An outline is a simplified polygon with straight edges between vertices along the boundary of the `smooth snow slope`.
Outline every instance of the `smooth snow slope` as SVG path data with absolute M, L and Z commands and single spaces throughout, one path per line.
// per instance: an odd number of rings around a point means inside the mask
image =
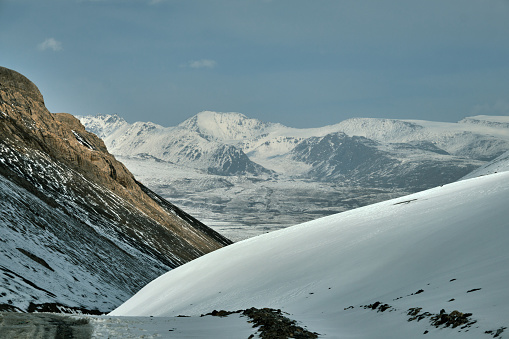
M 461 180 L 468 179 L 476 177 L 500 172 L 509 171 L 509 150 L 498 157 L 486 164 L 475 170 L 461 179 Z
M 216 309 L 234 310 L 255 307 L 281 308 L 312 330 L 330 338 L 413 338 L 429 331 L 425 338 L 462 337 L 475 338 L 490 337 L 483 332 L 509 326 L 509 247 L 507 243 L 509 236 L 509 173 L 505 172 L 463 181 L 400 198 L 345 212 L 246 240 L 208 254 L 173 270 L 153 281 L 111 314 L 121 316 L 155 316 L 198 315 Z M 448 313 L 454 310 L 473 313 L 472 318 L 478 322 L 469 329 L 434 328 L 427 319 L 408 323 L 408 309 L 421 306 L 423 311 L 438 314 L 442 308 Z M 360 307 L 378 301 L 389 304 L 393 308 L 383 313 Z

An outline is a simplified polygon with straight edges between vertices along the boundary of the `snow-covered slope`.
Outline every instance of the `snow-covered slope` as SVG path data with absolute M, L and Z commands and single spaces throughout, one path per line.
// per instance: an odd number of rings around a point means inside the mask
M 268 134 L 276 130 L 285 129 L 285 127 L 279 124 L 267 123 L 255 119 L 251 119 L 240 113 L 232 113 L 224 114 L 208 111 L 204 111 L 188 119 L 179 125 L 180 128 L 190 131 L 194 131 L 208 139 L 214 139 L 224 141 L 235 141 L 247 139 L 255 139 L 260 137 L 260 135 Z
M 509 151 L 508 151 L 486 164 L 475 170 L 461 179 L 467 179 L 485 175 L 507 171 L 509 171 Z
M 509 267 L 508 225 L 509 173 L 505 172 L 454 183 L 404 197 L 345 212 L 242 241 L 199 258 L 156 279 L 110 314 L 117 316 L 155 316 L 198 315 L 216 309 L 237 310 L 254 306 L 280 308 L 325 338 L 415 338 L 425 333 L 432 338 L 479 338 L 492 336 L 509 326 L 507 318 Z M 472 314 L 464 316 L 468 321 L 455 328 L 431 325 L 432 314 L 443 320 L 454 310 Z M 416 315 L 422 315 L 422 321 L 408 321 Z M 383 312 L 380 306 L 385 304 L 389 307 Z
M 508 140 L 509 130 L 506 125 L 507 117 L 503 116 L 476 116 L 463 119 L 457 123 L 449 123 L 418 120 L 372 119 L 358 118 L 350 119 L 342 122 L 338 125 L 341 131 L 349 135 L 362 136 L 383 143 L 429 142 L 451 154 L 483 160 L 492 159 L 502 151 L 508 144 L 503 142 Z
M 61 195 L 61 205 L 50 196 L 39 196 L 19 186 L 0 175 L 0 278 L 0 300 L 1 308 L 9 307 L 14 310 L 35 311 L 39 308 L 54 311 L 59 309 L 65 312 L 68 307 L 88 310 L 98 310 L 104 312 L 112 309 L 128 298 L 153 277 L 171 268 L 170 263 L 145 244 L 137 244 L 137 240 L 126 241 L 122 239 L 124 235 L 115 223 L 88 213 L 75 195 Z M 119 205 L 110 212 L 126 215 L 122 200 L 96 186 L 97 194 L 87 196 L 92 207 L 103 198 L 102 203 L 110 205 Z M 52 304 L 60 305 L 64 307 L 45 309 Z M 50 168 L 45 174 L 55 175 Z M 131 218 L 141 218 L 134 213 Z
M 497 116 L 477 115 L 479 116 L 467 117 L 459 122 L 462 123 L 474 125 L 491 127 L 496 129 L 503 128 L 509 128 L 509 116 Z

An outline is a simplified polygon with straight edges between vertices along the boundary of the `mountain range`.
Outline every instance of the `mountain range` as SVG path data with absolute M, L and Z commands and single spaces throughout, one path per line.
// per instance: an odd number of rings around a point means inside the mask
M 173 127 L 165 127 L 148 122 L 128 123 L 117 115 L 103 115 L 79 117 L 85 127 L 102 138 L 110 151 L 133 171 L 137 178 L 165 198 L 169 199 L 232 239 L 239 239 L 277 228 L 284 227 L 455 181 L 503 153 L 509 148 L 509 117 L 479 116 L 466 118 L 457 123 L 405 120 L 356 118 L 320 128 L 298 129 L 249 118 L 239 113 L 222 113 L 206 111 L 200 113 Z
M 334 125 L 309 129 L 297 129 L 249 118 L 239 113 L 220 113 L 207 111 L 198 114 L 174 127 L 165 127 L 148 122 L 128 123 L 117 115 L 103 115 L 80 117 L 81 121 L 87 129 L 102 138 L 112 153 L 121 156 L 149 155 L 163 161 L 203 170 L 211 174 L 260 176 L 276 174 L 329 182 L 345 181 L 364 185 L 409 187 L 413 189 L 421 189 L 465 174 L 484 161 L 489 161 L 502 154 L 509 144 L 508 117 L 477 116 L 464 119 L 457 123 L 440 123 L 436 122 L 386 119 L 350 119 Z M 442 179 L 423 174 L 419 180 L 409 173 L 421 173 L 424 166 L 445 175 Z M 398 172 L 399 181 L 394 181 L 394 171 Z
M 69 114 L 52 114 L 45 108 L 43 98 L 36 85 L 22 75 L 12 70 L 0 66 L 0 310 L 34 311 L 39 310 L 73 310 L 103 312 L 113 309 L 152 279 L 169 270 L 209 252 L 231 243 L 230 241 L 138 182 L 130 172 L 108 152 L 102 140 L 87 131 L 76 118 Z
M 52 114 L 45 109 L 43 97 L 35 85 L 19 73 L 0 66 L 0 312 L 0 331 L 0 337 L 44 337 L 53 330 L 54 337 L 72 337 L 79 332 L 95 338 L 128 337 L 229 338 L 247 337 L 404 338 L 504 338 L 507 334 L 507 315 L 509 267 L 508 227 L 509 155 L 507 148 L 507 117 L 472 116 L 457 124 L 373 119 L 356 119 L 314 130 L 297 130 L 274 124 L 261 123 L 237 114 L 203 113 L 174 128 L 182 130 L 176 151 L 167 147 L 159 156 L 145 152 L 122 155 L 155 181 L 143 184 L 107 150 L 105 143 L 89 131 L 71 114 Z M 417 163 L 449 165 L 457 181 L 325 217 L 233 243 L 146 186 L 153 183 L 173 194 L 169 179 L 173 175 L 192 191 L 194 182 L 210 188 L 219 199 L 211 203 L 223 206 L 234 193 L 244 198 L 261 190 L 247 205 L 255 211 L 262 206 L 276 213 L 292 204 L 304 214 L 312 195 L 326 206 L 335 206 L 334 193 L 340 191 L 353 202 L 371 189 L 371 200 L 401 192 L 384 190 L 385 183 L 376 181 L 413 168 L 415 173 L 409 189 L 419 190 L 426 180 Z M 107 315 L 40 316 L 12 316 L 12 312 L 41 311 L 76 313 L 101 313 L 114 310 Z M 142 142 L 162 148 L 171 137 L 154 127 L 150 133 L 160 136 L 161 145 L 150 138 L 141 138 L 139 146 L 127 139 L 120 143 L 143 148 Z M 169 159 L 176 153 L 196 155 L 176 164 Z M 468 174 L 459 170 L 468 164 L 483 164 Z M 278 141 L 254 145 L 274 132 Z M 201 146 L 198 151 L 183 147 L 188 139 Z M 284 192 L 315 192 L 285 199 Z M 133 127 L 117 117 L 111 117 L 119 126 Z M 247 127 L 221 129 L 225 122 Z M 373 169 L 373 177 L 365 176 L 363 165 Z M 316 193 L 317 187 L 331 195 Z M 406 158 L 413 166 L 404 167 Z M 436 172 L 447 177 L 447 171 Z

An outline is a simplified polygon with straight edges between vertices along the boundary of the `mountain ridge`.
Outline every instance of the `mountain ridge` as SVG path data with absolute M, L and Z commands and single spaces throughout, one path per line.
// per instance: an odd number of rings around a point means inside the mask
M 78 119 L 67 113 L 49 113 L 35 84 L 17 72 L 0 67 L 0 197 L 0 236 L 2 243 L 0 250 L 0 305 L 24 311 L 56 304 L 66 308 L 107 311 L 117 305 L 155 276 L 232 242 L 175 206 L 154 195 L 149 189 L 140 185 L 126 167 L 108 152 L 102 140 L 85 129 Z
M 292 162 L 292 154 L 298 144 L 309 138 L 324 137 L 329 134 L 342 132 L 351 137 L 362 137 L 378 142 L 376 149 L 391 152 L 395 158 L 401 157 L 398 145 L 408 148 L 407 143 L 421 151 L 430 151 L 445 156 L 449 155 L 474 166 L 483 164 L 475 161 L 489 161 L 502 154 L 509 145 L 509 135 L 504 122 L 496 122 L 496 117 L 479 116 L 467 118 L 457 123 L 444 123 L 410 120 L 363 118 L 352 118 L 333 125 L 309 129 L 296 129 L 277 124 L 262 122 L 239 113 L 223 113 L 204 111 L 173 127 L 164 127 L 150 123 L 136 123 L 131 125 L 124 121 L 121 126 L 113 130 L 104 123 L 111 116 L 95 117 L 80 117 L 83 124 L 104 136 L 110 150 L 117 155 L 129 156 L 144 153 L 175 163 L 179 163 L 178 157 L 186 157 L 194 161 L 180 162 L 187 166 L 204 169 L 211 168 L 210 162 L 205 166 L 200 166 L 196 155 L 209 147 L 218 147 L 217 143 L 233 146 L 242 151 L 255 163 L 261 165 L 270 171 L 283 172 L 281 168 L 270 159 Z M 186 149 L 188 153 L 178 152 L 170 154 L 173 147 L 180 150 Z M 247 170 L 246 174 L 256 175 L 261 173 Z M 103 119 L 102 129 L 97 121 Z M 481 123 L 487 119 L 492 119 L 489 123 Z M 226 175 L 237 174 L 220 171 Z M 149 146 L 151 137 L 154 141 Z M 173 138 L 167 135 L 174 134 Z

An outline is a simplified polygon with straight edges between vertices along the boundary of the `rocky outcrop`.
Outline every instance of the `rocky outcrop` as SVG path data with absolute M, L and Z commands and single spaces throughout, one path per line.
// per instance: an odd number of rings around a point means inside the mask
M 265 339 L 286 338 L 309 339 L 318 338 L 319 334 L 320 333 L 312 332 L 298 325 L 296 321 L 284 316 L 282 311 L 280 309 L 264 308 L 260 309 L 253 307 L 248 309 L 233 311 L 220 310 L 220 311 L 215 310 L 209 313 L 200 315 L 201 317 L 208 316 L 226 317 L 232 314 L 239 313 L 252 319 L 248 322 L 253 323 L 253 327 L 259 327 L 258 332 L 258 336 Z M 250 335 L 248 339 L 254 338 L 254 335 Z
M 72 257 L 83 261 L 79 264 L 87 267 L 86 257 L 90 252 L 99 251 L 98 244 L 113 243 L 112 252 L 113 257 L 104 258 L 104 262 L 90 264 L 88 268 L 95 274 L 103 274 L 116 284 L 113 288 L 123 289 L 125 297 L 168 269 L 173 268 L 223 246 L 232 243 L 175 206 L 159 197 L 135 180 L 132 174 L 108 152 L 103 141 L 93 134 L 86 131 L 78 119 L 66 113 L 52 114 L 46 109 L 42 96 L 36 86 L 22 75 L 14 71 L 0 67 L 0 174 L 18 189 L 26 190 L 33 198 L 35 206 L 22 217 L 16 223 L 7 216 L 0 215 L 0 227 L 6 228 L 4 238 L 19 239 L 20 228 L 35 228 L 38 233 L 43 222 L 45 231 L 50 232 L 61 241 L 61 246 L 65 247 L 70 240 L 62 240 L 71 230 L 83 242 L 71 249 L 61 248 L 60 252 L 68 254 L 79 249 L 79 254 L 73 252 Z M 18 246 L 15 256 L 35 265 L 39 264 L 23 253 L 31 253 L 59 273 L 59 267 L 66 266 L 51 261 L 51 256 L 45 257 L 43 247 L 35 251 Z M 23 213 L 26 204 L 5 191 L 4 205 L 9 200 L 17 213 Z M 108 270 L 118 270 L 121 276 L 134 267 L 133 279 L 122 287 L 120 282 Z M 23 281 L 28 280 L 22 268 L 15 271 L 2 261 L 4 268 Z M 39 290 L 47 291 L 58 300 L 59 293 L 39 286 Z M 147 257 L 144 262 L 131 251 L 138 251 Z M 7 259 L 12 255 L 5 252 Z M 83 306 L 83 299 L 77 306 Z M 119 263 L 126 261 L 125 267 Z

